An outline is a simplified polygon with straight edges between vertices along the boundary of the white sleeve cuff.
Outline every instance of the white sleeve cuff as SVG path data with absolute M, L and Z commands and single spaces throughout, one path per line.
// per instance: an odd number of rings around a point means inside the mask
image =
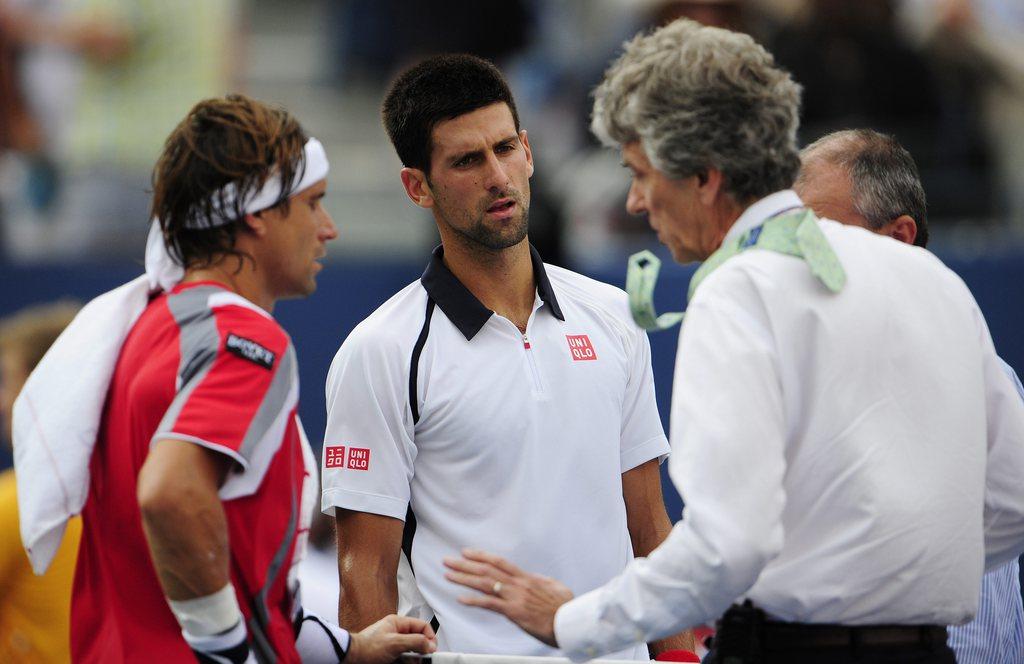
M 614 650 L 601 642 L 602 630 L 599 617 L 599 598 L 600 588 L 573 599 L 560 607 L 555 614 L 554 624 L 555 638 L 559 648 L 566 657 L 575 662 L 584 662 L 598 657 Z M 610 635 L 611 631 L 604 634 Z
M 409 501 L 390 496 L 366 493 L 334 487 L 332 488 L 323 488 L 321 505 L 323 513 L 333 516 L 337 507 L 348 510 L 376 514 L 391 517 L 404 521 L 407 515 Z
M 659 458 L 659 463 L 669 456 L 670 446 L 666 437 L 662 434 L 648 440 L 620 453 L 620 472 L 624 473 L 652 459 Z

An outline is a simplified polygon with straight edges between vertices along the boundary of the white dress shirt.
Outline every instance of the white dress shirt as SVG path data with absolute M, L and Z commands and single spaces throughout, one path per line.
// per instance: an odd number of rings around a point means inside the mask
M 592 658 L 636 641 L 649 641 L 719 617 L 730 604 L 746 596 L 775 619 L 813 623 L 872 624 L 954 624 L 968 620 L 975 613 L 982 571 L 1017 556 L 1024 543 L 1024 406 L 997 359 L 984 318 L 964 283 L 929 252 L 864 230 L 825 220 L 819 224 L 847 273 L 846 287 L 835 295 L 818 282 L 802 259 L 754 248 L 732 257 L 704 280 L 691 301 L 680 337 L 672 399 L 669 474 L 685 501 L 685 517 L 650 557 L 637 559 L 615 580 L 562 606 L 555 619 L 556 638 L 564 652 L 576 661 Z M 792 191 L 771 194 L 746 210 L 726 236 L 726 242 L 801 201 Z

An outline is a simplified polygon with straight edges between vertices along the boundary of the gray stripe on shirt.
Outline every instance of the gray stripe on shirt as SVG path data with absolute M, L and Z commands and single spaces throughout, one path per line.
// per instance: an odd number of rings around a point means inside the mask
M 177 393 L 156 431 L 167 431 L 173 429 L 182 409 L 189 399 L 192 391 L 200 384 L 210 370 L 217 355 L 220 339 L 213 313 L 207 304 L 209 296 L 221 289 L 214 287 L 196 287 L 180 293 L 167 296 L 167 305 L 179 328 L 179 347 L 180 357 L 177 378 Z
M 271 382 L 257 411 L 251 421 L 238 452 L 248 460 L 256 447 L 279 417 L 287 402 L 295 377 L 297 366 L 296 356 L 293 346 L 289 343 L 286 351 L 277 365 Z

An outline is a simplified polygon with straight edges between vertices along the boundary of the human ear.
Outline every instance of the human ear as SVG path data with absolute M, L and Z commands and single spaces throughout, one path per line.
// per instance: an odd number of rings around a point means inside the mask
M 407 195 L 415 205 L 425 208 L 432 208 L 434 205 L 434 198 L 425 172 L 419 169 L 406 167 L 401 170 L 400 175 L 403 186 Z
M 907 244 L 913 245 L 916 239 L 917 231 L 917 225 L 914 219 L 908 215 L 902 215 L 891 222 L 890 221 L 888 235 L 898 240 Z
M 713 168 L 708 168 L 707 170 L 697 175 L 697 190 L 700 202 L 704 205 L 710 207 L 716 202 L 723 183 L 724 177 L 720 170 Z
M 245 214 L 244 221 L 249 230 L 258 237 L 265 235 L 268 229 L 268 222 L 264 217 L 262 212 L 258 212 L 254 214 Z
M 524 129 L 519 132 L 520 140 L 524 148 L 526 159 L 528 166 L 528 177 L 532 177 L 534 170 L 534 166 L 532 156 L 532 150 L 530 146 L 526 130 Z

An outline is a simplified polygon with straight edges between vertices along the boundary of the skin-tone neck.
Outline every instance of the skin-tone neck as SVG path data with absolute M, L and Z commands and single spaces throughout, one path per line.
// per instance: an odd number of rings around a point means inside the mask
M 240 231 L 236 238 L 235 248 L 244 255 L 251 256 L 252 259 L 228 254 L 222 255 L 206 266 L 186 269 L 182 283 L 191 283 L 203 281 L 214 281 L 220 283 L 271 314 L 278 298 L 267 278 L 266 270 L 261 272 L 257 267 L 259 256 L 254 238 L 247 233 Z
M 726 235 L 745 210 L 746 206 L 738 205 L 730 196 L 720 195 L 708 212 L 710 217 L 709 223 L 704 228 L 702 247 L 703 260 L 707 258 L 720 248 Z
M 201 268 L 188 269 L 181 283 L 191 283 L 205 281 L 213 281 L 221 284 L 268 312 L 272 312 L 275 300 L 261 284 L 251 263 L 248 259 L 243 259 L 239 270 L 239 259 L 234 256 L 224 256 L 211 265 Z
M 724 189 L 724 175 L 718 169 L 710 168 L 702 177 L 694 176 L 697 197 L 704 215 L 704 220 L 699 226 L 697 241 L 697 260 L 704 261 L 720 248 L 725 236 L 749 205 L 737 203 Z
M 444 250 L 444 263 L 453 274 L 485 307 L 510 320 L 523 332 L 533 310 L 536 289 L 528 238 L 516 245 L 499 251 L 491 251 L 471 243 L 454 232 L 443 223 L 438 224 Z

